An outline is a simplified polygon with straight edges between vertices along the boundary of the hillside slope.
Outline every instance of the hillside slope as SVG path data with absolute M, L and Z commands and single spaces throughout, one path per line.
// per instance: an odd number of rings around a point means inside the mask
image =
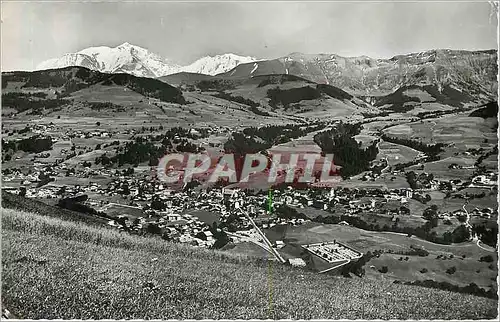
M 241 56 L 230 53 L 227 54 L 211 56 L 206 56 L 199 59 L 187 66 L 182 67 L 180 71 L 187 72 L 196 73 L 208 75 L 214 75 L 226 72 L 243 63 L 247 63 L 252 62 L 257 59 L 252 57 L 246 56 Z
M 244 256 L 194 248 L 150 238 L 121 234 L 117 231 L 89 226 L 84 223 L 2 208 L 2 302 L 18 318 L 43 319 L 63 318 L 68 319 L 199 319 L 203 318 L 218 319 L 310 319 L 315 318 L 338 319 L 467 319 L 494 318 L 497 314 L 497 301 L 474 296 L 384 282 L 319 275 L 306 271 L 248 259 Z
M 154 97 L 164 101 L 177 103 L 181 104 L 185 103 L 181 93 L 178 89 L 159 80 L 143 77 L 139 77 L 124 73 L 112 74 L 103 73 L 80 67 L 67 67 L 67 68 L 30 72 L 8 72 L 2 73 L 2 86 L 3 92 L 24 91 L 30 92 L 42 89 L 55 91 L 58 95 L 64 97 L 74 92 L 92 85 L 99 84 L 106 86 L 117 85 L 125 87 L 144 95 Z

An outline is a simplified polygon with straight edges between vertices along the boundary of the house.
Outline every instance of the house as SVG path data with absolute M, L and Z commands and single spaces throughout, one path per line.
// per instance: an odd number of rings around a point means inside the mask
M 294 267 L 305 267 L 306 265 L 305 261 L 301 258 L 290 258 L 288 261 L 291 266 Z
M 279 249 L 283 248 L 285 245 L 283 241 L 279 240 L 276 241 L 274 246 Z
M 189 242 L 193 240 L 193 237 L 192 236 L 183 234 L 184 235 L 179 236 L 179 242 L 184 243 L 185 243 Z
M 232 196 L 234 194 L 236 197 L 237 195 L 237 193 L 241 190 L 237 188 L 233 189 L 228 188 L 224 188 L 222 189 L 222 193 L 225 197 L 228 196 Z
M 312 207 L 317 208 L 315 209 L 319 209 L 326 210 L 327 209 L 327 205 L 326 203 L 322 201 L 317 201 L 317 200 L 312 202 Z M 309 206 L 309 203 L 308 204 Z
M 205 236 L 207 241 L 209 240 L 213 240 L 213 236 L 212 232 L 207 230 L 208 231 L 204 231 L 203 233 Z
M 178 221 L 182 219 L 181 215 L 175 213 L 171 213 L 161 212 L 160 215 L 165 220 L 169 222 Z
M 199 136 L 200 136 L 200 132 L 195 129 L 191 129 L 189 133 L 192 135 Z
M 194 237 L 201 239 L 199 240 L 207 241 L 211 241 L 215 238 L 213 238 L 213 234 L 210 231 L 206 230 L 208 231 L 203 231 L 195 235 L 197 236 Z

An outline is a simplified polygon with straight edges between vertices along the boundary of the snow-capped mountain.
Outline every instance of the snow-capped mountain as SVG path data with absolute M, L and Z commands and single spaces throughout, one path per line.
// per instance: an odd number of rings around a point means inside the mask
M 71 66 L 80 66 L 106 73 L 128 73 L 136 76 L 149 77 L 156 77 L 176 73 L 180 71 L 181 66 L 171 62 L 143 48 L 126 43 L 113 48 L 103 46 L 87 48 L 76 53 L 67 54 L 62 57 L 48 60 L 43 62 L 37 66 L 37 70 L 60 68 Z
M 214 75 L 226 72 L 234 68 L 240 64 L 253 62 L 258 60 L 256 58 L 247 56 L 240 56 L 230 53 L 226 54 L 213 56 L 207 56 L 199 59 L 193 63 L 187 66 L 181 68 L 182 71 L 187 72 L 203 74 L 210 75 Z
M 70 53 L 63 56 L 59 58 L 50 59 L 43 62 L 39 64 L 36 68 L 36 70 L 56 69 L 71 66 L 79 66 L 88 68 L 94 70 L 99 70 L 99 64 L 96 60 L 89 56 L 81 53 Z
M 126 43 L 125 43 L 114 48 L 103 46 L 87 48 L 76 53 L 70 53 L 58 58 L 48 60 L 41 63 L 36 67 L 36 70 L 41 70 L 61 68 L 72 66 L 79 66 L 106 73 L 128 73 L 137 76 L 158 78 L 159 77 L 177 73 L 181 71 L 211 75 L 227 72 L 240 64 L 256 61 L 256 58 L 227 54 L 204 57 L 187 66 L 183 67 L 148 51 L 146 49 Z
M 378 59 L 365 56 L 353 57 L 344 57 L 334 54 L 311 54 L 293 53 L 277 59 L 258 60 L 252 57 L 227 54 L 204 57 L 186 66 L 181 66 L 150 52 L 143 48 L 125 43 L 114 48 L 104 46 L 87 48 L 76 53 L 67 54 L 62 57 L 45 61 L 38 66 L 36 70 L 80 66 L 101 72 L 114 73 L 127 73 L 137 76 L 157 78 L 181 72 L 185 72 L 226 77 L 252 77 L 273 74 L 288 74 L 302 77 L 315 82 L 329 84 L 358 95 L 386 95 L 404 86 L 419 85 L 437 85 L 439 89 L 446 85 L 462 88 L 472 87 L 481 88 L 483 92 L 496 93 L 497 81 L 497 50 L 471 51 L 440 49 L 395 56 L 389 59 Z

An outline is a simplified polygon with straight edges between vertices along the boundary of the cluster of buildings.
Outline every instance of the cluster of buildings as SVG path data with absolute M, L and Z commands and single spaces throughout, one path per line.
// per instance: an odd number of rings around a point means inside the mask
M 130 232 L 138 234 L 149 233 L 157 234 L 161 235 L 163 239 L 181 243 L 186 243 L 198 247 L 211 247 L 215 243 L 215 239 L 208 225 L 195 216 L 188 214 L 181 215 L 169 212 L 156 212 L 153 216 L 145 217 L 139 217 L 133 220 L 125 216 L 118 216 L 117 219 L 109 221 L 108 224 Z
M 493 172 L 490 172 L 488 173 L 476 176 L 472 179 L 472 183 L 475 184 L 483 185 L 496 186 L 498 183 L 498 176 L 497 174 Z

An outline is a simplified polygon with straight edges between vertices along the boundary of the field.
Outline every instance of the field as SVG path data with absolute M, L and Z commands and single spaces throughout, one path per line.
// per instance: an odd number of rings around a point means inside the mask
M 408 167 L 408 171 L 415 171 L 417 174 L 421 171 L 428 173 L 432 173 L 436 179 L 445 180 L 453 180 L 455 179 L 466 180 L 472 176 L 474 172 L 474 168 L 470 169 L 468 168 L 456 169 L 452 169 L 448 167 L 452 164 L 457 164 L 463 167 L 470 167 L 474 165 L 475 159 L 463 157 L 447 157 L 449 158 L 442 159 L 438 161 L 425 163 L 423 170 L 417 171 L 418 167 L 414 166 Z
M 390 173 L 384 173 L 374 181 L 364 181 L 360 179 L 361 174 L 353 177 L 349 180 L 343 180 L 336 185 L 339 187 L 353 189 L 357 188 L 362 189 L 362 188 L 367 189 L 392 189 L 396 189 L 409 188 L 409 185 L 404 175 L 393 175 Z
M 402 138 L 410 138 L 421 141 L 428 144 L 442 143 L 447 144 L 452 144 L 457 150 L 465 150 L 469 148 L 475 148 L 492 146 L 492 144 L 483 144 L 483 140 L 486 139 L 491 142 L 496 142 L 496 132 L 492 128 L 494 120 L 490 119 L 484 119 L 477 117 L 469 117 L 464 114 L 455 114 L 453 115 L 446 115 L 439 118 L 422 120 L 418 122 L 403 124 L 389 127 L 383 131 L 386 135 Z
M 401 145 L 383 141 L 379 145 L 379 154 L 377 157 L 377 159 L 387 158 L 388 164 L 393 165 L 400 163 L 405 163 L 413 161 L 418 155 L 419 157 L 420 152 L 414 149 Z
M 229 244 L 222 248 L 222 250 L 230 254 L 238 254 L 247 256 L 251 258 L 253 257 L 258 258 L 262 258 L 271 260 L 275 259 L 272 254 L 260 247 L 250 242 L 242 242 L 234 244 Z
M 484 319 L 497 317 L 497 301 L 479 297 L 413 286 L 397 285 L 385 280 L 353 279 L 318 275 L 305 271 L 249 259 L 243 256 L 167 243 L 159 239 L 146 238 L 122 234 L 114 230 L 92 227 L 76 221 L 70 222 L 35 214 L 2 209 L 2 302 L 17 318 L 40 319 L 62 318 L 67 319 L 199 319 L 203 318 L 218 319 L 311 319 L 315 318 L 384 319 Z
M 442 245 L 433 243 L 413 237 L 409 238 L 404 234 L 385 232 L 372 232 L 348 226 L 308 223 L 301 226 L 284 228 L 280 226 L 265 230 L 266 235 L 271 241 L 282 240 L 299 245 L 336 240 L 364 253 L 369 251 L 382 250 L 396 252 L 407 252 L 411 250 L 410 246 L 422 247 L 430 253 L 425 257 L 410 255 L 383 254 L 380 258 L 375 258 L 368 262 L 366 267 L 367 275 L 371 278 L 393 279 L 408 281 L 431 279 L 438 281 L 446 281 L 456 285 L 465 286 L 470 283 L 474 283 L 483 288 L 488 289 L 495 285 L 497 271 L 496 260 L 493 264 L 493 269 L 487 267 L 492 263 L 479 262 L 480 257 L 488 255 L 496 256 L 494 250 L 488 251 L 481 249 L 474 243 L 468 243 L 449 245 Z M 367 269 L 371 264 L 378 268 L 385 266 L 389 266 L 389 273 L 385 274 Z M 457 266 L 457 273 L 450 275 L 445 273 L 446 269 L 452 266 Z M 437 255 L 444 255 L 449 258 L 445 260 L 436 259 Z M 418 271 L 425 267 L 429 272 L 423 275 Z M 399 261 L 399 257 L 405 257 L 409 256 L 409 261 Z M 476 272 L 480 269 L 480 274 Z

